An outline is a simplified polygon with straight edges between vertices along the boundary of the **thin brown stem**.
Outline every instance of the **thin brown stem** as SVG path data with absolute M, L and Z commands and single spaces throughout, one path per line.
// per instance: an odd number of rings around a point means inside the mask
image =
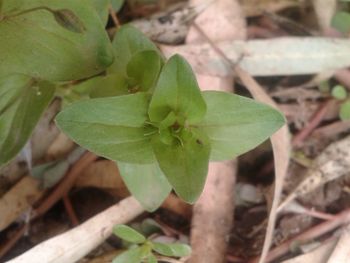
M 75 212 L 71 202 L 67 194 L 63 196 L 63 200 L 65 208 L 65 209 L 70 220 L 73 226 L 75 226 L 79 225 L 79 220 Z
M 109 13 L 112 19 L 114 24 L 117 29 L 120 28 L 121 24 L 116 13 L 113 8 L 112 5 L 109 5 Z

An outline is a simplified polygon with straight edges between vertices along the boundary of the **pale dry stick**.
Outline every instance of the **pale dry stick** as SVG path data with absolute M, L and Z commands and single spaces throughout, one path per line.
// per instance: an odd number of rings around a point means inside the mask
M 285 175 L 286 175 L 289 163 L 290 144 L 289 137 L 289 133 L 287 125 L 285 125 L 271 137 L 271 142 L 274 154 L 275 172 L 276 178 L 275 183 L 274 198 L 270 212 L 268 223 L 267 232 L 265 238 L 263 250 L 259 262 L 263 263 L 271 245 L 274 228 L 277 215 L 277 209 L 281 194 Z M 274 102 L 265 92 L 259 84 L 245 71 L 233 63 L 228 58 L 222 50 L 216 46 L 208 36 L 202 31 L 200 27 L 196 26 L 197 29 L 203 36 L 211 46 L 222 58 L 232 70 L 232 71 L 236 73 L 252 94 L 254 97 L 262 102 L 266 103 L 273 107 L 278 109 L 277 105 Z
M 189 262 L 194 263 L 217 263 L 226 262 L 226 253 L 229 239 L 228 239 L 233 223 L 234 201 L 234 188 L 236 176 L 237 163 L 236 160 L 221 162 L 210 162 L 209 166 L 207 180 L 203 192 L 200 197 L 194 205 L 191 229 L 191 240 L 192 252 Z M 242 40 L 246 38 L 246 31 L 245 20 L 241 11 L 239 2 L 236 0 L 217 0 L 195 20 L 205 31 L 210 36 L 216 41 L 229 40 L 233 39 Z M 228 92 L 233 92 L 234 81 L 233 76 L 212 76 L 196 72 L 198 82 L 202 90 L 218 90 Z M 204 42 L 202 37 L 195 28 L 191 27 L 186 39 L 186 43 L 194 44 Z M 190 4 L 199 5 L 204 1 L 198 0 L 192 0 Z
M 327 262 L 328 263 L 342 263 L 349 262 L 350 258 L 350 225 L 346 225 L 348 226 L 344 227 L 343 231 L 341 235 L 333 252 Z
M 268 254 L 266 258 L 266 262 L 270 262 L 280 257 L 289 252 L 292 245 L 296 243 L 305 243 L 317 238 L 345 224 L 350 224 L 350 209 L 348 209 L 334 216 L 333 220 L 329 220 L 319 224 L 304 232 L 290 239 L 278 246 L 272 249 Z M 253 259 L 248 261 L 250 263 L 255 263 L 259 261 L 259 257 Z
M 39 262 L 52 263 L 72 263 L 78 261 L 101 243 L 112 234 L 113 227 L 117 224 L 124 224 L 128 222 L 144 212 L 144 210 L 136 199 L 132 197 L 129 197 L 114 205 L 88 220 L 82 224 L 62 234 L 52 238 L 38 245 L 19 256 L 7 262 L 8 263 L 35 263 Z

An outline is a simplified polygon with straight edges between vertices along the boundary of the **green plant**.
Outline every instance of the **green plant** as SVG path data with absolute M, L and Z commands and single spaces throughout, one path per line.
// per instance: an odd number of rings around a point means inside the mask
M 143 262 L 154 263 L 158 262 L 155 253 L 168 257 L 182 257 L 187 256 L 191 253 L 191 249 L 188 245 L 179 243 L 165 243 L 155 242 L 149 239 L 146 239 L 146 237 L 137 231 L 125 225 L 118 225 L 114 227 L 113 233 L 120 238 L 132 244 L 129 249 L 116 257 L 113 261 L 113 263 L 136 263 Z
M 346 89 L 342 86 L 340 85 L 336 85 L 336 86 L 332 88 L 331 93 L 332 96 L 336 99 L 340 101 L 340 106 L 339 115 L 340 119 L 344 121 L 350 119 L 350 101 L 348 97 L 348 93 Z
M 0 37 L 6 36 L 0 45 L 5 51 L 0 53 L 0 75 L 0 108 L 0 164 L 4 164 L 18 152 L 27 140 L 38 119 L 54 95 L 54 91 L 64 99 L 66 106 L 56 119 L 58 126 L 78 144 L 102 156 L 117 162 L 122 176 L 131 192 L 147 210 L 152 211 L 159 207 L 173 187 L 179 196 L 189 203 L 195 202 L 203 189 L 209 161 L 228 160 L 251 149 L 265 140 L 285 122 L 283 116 L 271 107 L 237 95 L 214 91 L 200 91 L 191 67 L 181 56 L 175 55 L 167 61 L 152 42 L 132 26 L 126 25 L 120 28 L 110 44 L 103 27 L 107 20 L 108 1 L 89 0 L 87 5 L 83 0 L 69 1 L 53 0 L 43 6 L 42 0 L 34 0 L 23 3 L 17 0 L 3 2 L 0 24 Z M 59 21 L 53 14 L 59 10 L 70 10 L 60 13 Z M 15 63 L 21 59 L 28 63 Z

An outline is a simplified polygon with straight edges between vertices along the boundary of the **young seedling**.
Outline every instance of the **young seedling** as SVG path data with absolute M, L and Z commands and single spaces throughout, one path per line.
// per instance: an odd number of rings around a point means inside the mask
M 191 249 L 188 245 L 179 243 L 164 243 L 154 242 L 143 235 L 137 231 L 125 225 L 118 225 L 114 227 L 113 233 L 120 238 L 132 244 L 131 245 L 128 250 L 117 256 L 113 261 L 113 263 L 138 263 L 142 262 L 153 263 L 159 262 L 157 260 L 157 255 L 160 255 L 168 257 L 184 257 L 190 255 Z
M 340 107 L 339 116 L 341 120 L 345 121 L 350 119 L 350 101 L 348 97 L 348 93 L 346 89 L 342 86 L 341 85 L 337 85 L 332 89 L 331 93 L 334 98 L 340 101 Z
M 250 99 L 229 93 L 214 91 L 201 92 L 191 67 L 182 56 L 175 55 L 166 62 L 153 43 L 133 27 L 126 25 L 119 30 L 113 41 L 116 61 L 107 71 L 107 75 L 100 82 L 106 84 L 106 78 L 117 77 L 120 81 L 116 83 L 110 82 L 111 86 L 103 86 L 95 81 L 94 95 L 98 98 L 76 102 L 65 108 L 56 118 L 57 125 L 77 143 L 99 155 L 117 162 L 122 176 L 131 192 L 147 210 L 153 211 L 162 203 L 172 188 L 184 200 L 189 203 L 194 203 L 202 192 L 207 174 L 209 161 L 219 161 L 231 159 L 253 148 L 265 140 L 285 123 L 283 116 L 273 108 Z M 108 90 L 112 97 L 104 96 L 104 90 Z M 88 81 L 81 85 L 90 85 Z

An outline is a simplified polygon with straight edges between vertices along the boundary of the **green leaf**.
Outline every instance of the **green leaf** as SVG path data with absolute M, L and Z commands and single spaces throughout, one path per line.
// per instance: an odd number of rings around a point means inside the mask
M 122 7 L 124 4 L 125 0 L 111 0 L 111 2 L 113 9 L 115 12 L 119 12 Z
M 124 252 L 116 257 L 112 262 L 113 263 L 140 263 L 143 257 L 142 252 L 140 247 L 135 247 L 137 248 L 132 248 Z
M 108 37 L 97 13 L 92 6 L 83 0 L 70 1 L 66 0 L 53 0 L 49 1 L 37 0 L 26 1 L 16 0 L 4 1 L 2 13 L 3 18 L 0 22 L 0 75 L 7 75 L 15 72 L 25 74 L 36 78 L 54 81 L 64 81 L 85 78 L 97 74 L 102 71 L 113 62 L 113 51 Z M 84 31 L 80 33 L 71 32 L 67 28 L 76 31 Z M 53 13 L 47 10 L 54 10 Z M 65 28 L 61 27 L 64 23 Z
M 336 85 L 332 90 L 332 95 L 335 99 L 342 100 L 346 99 L 348 94 L 347 93 L 346 89 L 342 86 L 340 85 Z
M 252 149 L 264 141 L 284 124 L 284 117 L 276 110 L 264 104 L 259 103 L 251 99 L 228 93 L 215 91 L 204 91 L 203 96 L 207 105 L 207 113 L 205 117 L 198 126 L 207 134 L 210 140 L 211 148 L 211 153 L 210 160 L 221 161 L 231 159 Z
M 76 102 L 68 106 L 56 116 L 57 126 L 72 139 L 80 145 L 99 155 L 115 161 L 144 164 L 154 162 L 154 155 L 150 143 L 150 137 L 145 135 L 147 131 L 145 127 L 145 123 L 147 119 L 147 110 L 149 102 L 149 95 L 144 93 L 134 94 L 114 97 L 93 99 Z
M 113 72 L 118 72 L 123 76 L 127 77 L 126 71 L 127 69 L 127 65 L 131 59 L 133 55 L 139 52 L 147 50 L 151 50 L 159 52 L 156 46 L 145 36 L 137 29 L 130 25 L 123 25 L 117 32 L 113 40 L 112 44 L 114 49 L 115 57 L 115 61 L 109 70 Z
M 340 106 L 340 111 L 339 115 L 340 119 L 344 121 L 349 120 L 350 120 L 350 101 L 347 101 L 343 103 Z
M 127 65 L 127 73 L 128 77 L 132 79 L 134 83 L 141 87 L 138 90 L 145 91 L 149 90 L 154 87 L 158 78 L 160 70 L 162 66 L 162 59 L 158 52 L 151 50 L 142 51 L 134 54 Z
M 171 244 L 161 243 L 153 242 L 153 250 L 162 255 L 172 257 L 182 257 L 187 256 L 191 254 L 191 249 L 188 245 L 184 244 L 179 244 L 175 243 Z
M 47 82 L 35 82 L 32 78 L 22 75 L 12 75 L 0 78 L 0 161 L 0 166 L 6 163 L 10 160 L 20 151 L 27 141 L 40 117 L 53 97 L 54 91 L 54 85 Z
M 331 25 L 339 31 L 343 33 L 348 33 L 350 29 L 350 14 L 346 12 L 337 12 L 332 19 L 331 24 Z
M 173 145 L 169 145 L 162 142 L 160 136 L 155 136 L 152 140 L 152 146 L 160 167 L 177 194 L 188 203 L 194 203 L 202 192 L 207 174 L 210 151 L 210 145 L 208 139 L 205 134 L 202 133 L 194 128 L 191 131 L 183 130 Z
M 194 74 L 189 64 L 179 55 L 175 55 L 170 58 L 162 70 L 150 104 L 149 113 L 150 121 L 159 122 L 166 118 L 168 114 L 172 111 L 178 116 L 183 117 L 189 123 L 199 121 L 204 117 L 206 110 L 205 102 L 202 97 Z
M 129 94 L 128 87 L 126 79 L 118 74 L 109 74 L 105 76 L 98 76 L 68 87 L 63 89 L 62 96 L 69 102 L 73 102 L 79 99 L 88 98 L 90 95 L 90 98 L 94 98 L 111 97 L 116 96 L 125 95 Z
M 128 85 L 126 79 L 116 72 L 115 74 L 110 74 L 106 76 L 101 76 L 93 78 L 85 82 L 84 81 L 84 85 L 91 87 L 90 98 L 108 97 L 124 95 L 125 95 L 129 94 Z
M 110 0 L 90 0 L 92 6 L 94 7 L 98 14 L 101 20 L 103 25 L 106 25 L 108 20 L 108 16 L 109 14 L 108 9 L 110 2 Z
M 150 254 L 149 257 L 148 257 L 146 262 L 149 263 L 157 263 L 158 262 L 156 258 L 153 254 Z
M 141 234 L 132 228 L 128 226 L 124 225 L 116 225 L 113 229 L 113 233 L 118 236 L 118 237 L 131 243 L 133 243 L 140 244 L 145 242 L 146 240 L 146 238 Z
M 133 164 L 118 162 L 118 167 L 121 175 L 125 183 L 132 194 L 141 204 L 144 208 L 150 212 L 152 212 L 160 206 L 171 191 L 171 187 L 169 183 L 164 175 L 160 169 L 157 162 L 154 163 L 141 165 L 142 164 Z

